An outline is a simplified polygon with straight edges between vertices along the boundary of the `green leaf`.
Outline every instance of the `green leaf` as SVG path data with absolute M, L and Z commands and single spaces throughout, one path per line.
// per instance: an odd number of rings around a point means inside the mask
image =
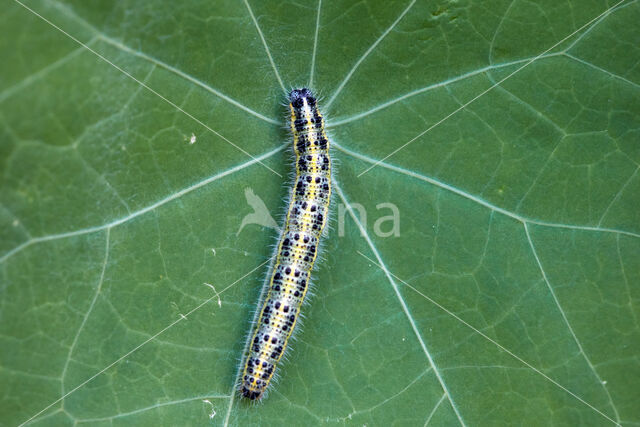
M 487 0 L 282 2 L 278 1 L 135 2 L 38 0 L 5 2 L 0 22 L 0 169 L 0 412 L 3 425 L 192 425 L 310 425 L 322 423 L 364 425 L 636 425 L 640 423 L 640 115 L 640 2 Z M 332 225 L 315 276 L 315 294 L 304 310 L 305 321 L 269 396 L 256 406 L 240 400 L 234 390 L 239 364 L 277 232 L 268 216 L 243 222 L 261 202 L 279 223 L 292 171 L 285 91 L 310 84 L 320 96 L 320 107 L 327 115 L 336 163 Z M 397 234 L 389 217 L 396 207 L 400 219 Z

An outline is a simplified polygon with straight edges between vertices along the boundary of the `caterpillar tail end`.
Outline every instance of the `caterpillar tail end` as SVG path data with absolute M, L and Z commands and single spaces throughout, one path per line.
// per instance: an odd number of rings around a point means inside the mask
M 256 401 L 262 399 L 263 395 L 263 390 L 252 389 L 246 385 L 243 385 L 241 390 L 241 394 L 243 397 L 253 401 Z

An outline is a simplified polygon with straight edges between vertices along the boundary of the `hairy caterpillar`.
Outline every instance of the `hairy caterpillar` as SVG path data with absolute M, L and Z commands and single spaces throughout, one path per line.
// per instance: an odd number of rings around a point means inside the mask
M 294 329 L 309 286 L 310 275 L 318 252 L 318 246 L 327 218 L 331 193 L 331 160 L 329 154 L 329 142 L 324 129 L 324 120 L 317 108 L 316 99 L 308 88 L 291 90 L 289 96 L 290 120 L 296 164 L 295 177 L 285 222 L 277 248 L 276 258 L 266 286 L 266 295 L 254 328 L 245 361 L 240 390 L 242 396 L 252 400 L 260 399 L 269 385 Z

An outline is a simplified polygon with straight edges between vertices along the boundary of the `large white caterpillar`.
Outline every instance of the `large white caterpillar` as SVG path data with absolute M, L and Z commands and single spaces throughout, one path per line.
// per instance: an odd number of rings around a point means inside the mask
M 293 149 L 295 153 L 296 175 L 285 222 L 277 248 L 276 258 L 266 286 L 266 295 L 252 335 L 243 371 L 240 391 L 243 396 L 252 400 L 260 399 L 269 385 L 294 329 L 309 286 L 310 276 L 318 251 L 318 246 L 327 218 L 331 194 L 331 159 L 329 155 L 329 142 L 324 129 L 324 120 L 317 107 L 316 99 L 308 88 L 292 90 L 289 96 L 293 142 Z

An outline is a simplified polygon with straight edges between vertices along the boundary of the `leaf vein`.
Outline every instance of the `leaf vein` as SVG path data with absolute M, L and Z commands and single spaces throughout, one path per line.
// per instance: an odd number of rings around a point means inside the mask
M 415 321 L 412 316 L 406 303 L 400 292 L 398 287 L 389 271 L 386 267 L 377 249 L 359 219 L 355 214 L 350 204 L 346 198 L 340 186 L 336 182 L 335 187 L 339 196 L 346 207 L 351 217 L 356 224 L 371 250 L 380 264 L 378 265 L 383 271 L 392 287 L 395 294 L 426 357 L 437 378 L 453 409 L 460 423 L 463 427 L 466 425 L 460 413 L 436 364 L 424 341 Z
M 121 218 L 115 220 L 109 223 L 68 232 L 37 237 L 28 240 L 10 250 L 0 257 L 0 264 L 13 256 L 31 245 L 43 242 L 92 233 L 117 226 L 156 209 L 163 205 L 179 198 L 210 183 L 239 171 L 268 158 L 283 150 L 289 143 L 280 146 L 256 158 L 218 173 L 199 182 L 170 195 L 150 205 Z

